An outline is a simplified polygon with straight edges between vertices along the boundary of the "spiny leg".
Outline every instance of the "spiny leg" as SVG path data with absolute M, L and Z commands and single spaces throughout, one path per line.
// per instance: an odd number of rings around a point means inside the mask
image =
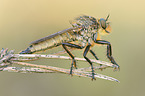
M 69 43 L 62 43 L 62 45 L 63 47 L 72 59 L 71 69 L 70 70 L 70 74 L 72 75 L 73 66 L 77 67 L 76 66 L 76 61 L 72 53 L 68 50 L 66 46 L 79 49 L 80 49 L 84 48 L 82 47 L 81 46 Z
M 118 69 L 120 69 L 120 66 L 117 64 L 112 55 L 112 51 L 111 44 L 110 42 L 103 40 L 96 40 L 95 43 L 102 44 L 103 45 L 107 45 L 107 56 L 111 62 L 112 63 L 118 66 Z
M 96 80 L 94 76 L 94 70 L 92 62 L 87 58 L 89 57 L 86 57 L 87 54 L 90 49 L 91 45 L 87 45 L 87 46 L 83 54 L 84 58 L 90 63 L 92 71 L 92 81 L 93 79 Z
M 96 60 L 100 60 L 99 59 L 96 55 L 91 49 L 90 52 L 93 56 L 94 56 Z
M 93 56 L 94 56 L 96 60 L 100 60 L 99 59 L 96 55 L 91 49 L 90 52 Z M 100 68 L 101 72 L 103 69 L 101 68 L 102 64 L 100 64 Z

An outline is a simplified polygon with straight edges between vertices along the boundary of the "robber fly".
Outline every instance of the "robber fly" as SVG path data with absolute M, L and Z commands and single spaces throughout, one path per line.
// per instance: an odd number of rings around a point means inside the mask
M 106 21 L 108 21 L 109 15 L 108 15 L 106 19 L 103 18 L 97 19 L 91 16 L 90 16 L 82 15 L 84 16 L 80 16 L 74 19 L 75 20 L 71 22 L 72 27 L 58 32 L 48 36 L 32 42 L 30 43 L 31 45 L 24 51 L 20 52 L 20 54 L 30 54 L 41 51 L 49 49 L 62 45 L 62 46 L 64 49 L 69 55 L 72 59 L 71 67 L 70 70 L 70 74 L 72 74 L 73 67 L 76 67 L 76 61 L 74 56 L 67 47 L 79 49 L 84 49 L 83 55 L 87 62 L 91 65 L 92 73 L 92 80 L 94 79 L 95 81 L 93 65 L 89 58 L 86 56 L 89 51 L 98 61 L 98 58 L 94 52 L 91 49 L 95 43 L 97 44 L 106 45 L 107 47 L 107 56 L 112 63 L 118 66 L 117 68 L 119 69 L 119 66 L 115 61 L 112 55 L 111 43 L 105 40 L 101 40 L 100 37 L 101 33 L 105 33 L 109 34 L 111 30 L 110 29 L 110 23 Z

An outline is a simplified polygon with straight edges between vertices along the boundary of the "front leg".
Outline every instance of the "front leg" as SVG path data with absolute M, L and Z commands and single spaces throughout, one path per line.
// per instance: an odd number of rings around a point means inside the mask
M 95 40 L 97 41 L 93 41 L 98 44 L 107 45 L 107 56 L 111 62 L 112 63 L 118 66 L 118 69 L 120 69 L 120 66 L 117 64 L 112 55 L 112 50 L 110 42 L 103 40 Z
M 90 52 L 93 56 L 94 56 L 96 60 L 100 60 L 99 59 L 96 55 L 91 49 Z
M 91 49 L 90 52 L 93 56 L 94 56 L 96 60 L 100 60 L 99 59 L 96 55 Z M 102 66 L 102 64 L 100 64 L 100 69 L 102 72 L 103 68 L 101 68 Z
M 77 67 L 76 66 L 76 61 L 72 53 L 68 50 L 66 46 L 79 49 L 80 49 L 84 48 L 82 47 L 81 46 L 69 43 L 62 43 L 62 45 L 65 50 L 69 55 L 72 59 L 72 61 L 70 71 L 71 76 L 72 74 L 73 66 Z

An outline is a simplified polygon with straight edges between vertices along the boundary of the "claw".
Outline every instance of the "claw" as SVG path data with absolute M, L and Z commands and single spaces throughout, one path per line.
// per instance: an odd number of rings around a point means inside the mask
M 114 65 L 114 70 L 112 71 L 118 71 L 119 70 L 120 72 L 120 66 L 118 65 Z
M 97 79 L 93 77 L 91 79 L 92 81 Z
M 92 81 L 97 79 L 94 77 L 94 71 L 92 74 L 92 78 L 91 79 Z

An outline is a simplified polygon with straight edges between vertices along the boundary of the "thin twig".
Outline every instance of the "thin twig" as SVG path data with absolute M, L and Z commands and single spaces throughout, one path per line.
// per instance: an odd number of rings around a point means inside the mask
M 54 73 L 55 71 L 43 69 L 39 68 L 25 67 L 7 67 L 3 69 L 3 71 L 14 72 L 27 73 Z
M 70 70 L 68 69 L 60 68 L 51 66 L 39 65 L 32 64 L 21 62 L 14 62 L 13 60 L 14 65 L 15 64 L 26 66 L 30 66 L 33 67 L 42 68 L 55 71 L 58 72 L 68 74 L 70 74 Z M 86 72 L 82 71 L 74 70 L 72 75 L 74 75 L 82 77 L 87 77 L 92 78 L 91 74 L 93 73 L 89 72 Z M 118 80 L 112 77 L 111 77 L 104 75 L 96 73 L 95 76 L 95 77 L 107 80 L 119 82 Z
M 53 58 L 60 59 L 58 58 L 63 59 L 72 59 L 69 57 L 65 56 L 49 55 L 33 54 L 14 54 L 14 51 L 12 50 L 8 52 L 8 49 L 2 49 L 0 53 L 0 70 L 2 71 L 6 70 L 10 71 L 9 70 L 17 72 L 40 72 L 44 73 L 50 71 L 50 70 L 54 72 L 58 72 L 68 74 L 70 74 L 70 70 L 68 69 L 61 68 L 50 66 L 40 65 L 25 63 L 24 62 L 25 61 L 28 60 L 28 61 L 33 60 L 35 60 L 43 58 Z M 90 67 L 86 68 L 82 68 L 75 70 L 73 70 L 73 75 L 84 77 L 92 78 L 92 73 L 90 72 L 85 72 L 91 69 L 90 68 Z M 96 60 L 91 59 L 91 61 L 100 65 L 100 64 L 103 66 L 95 66 L 94 69 L 104 69 L 108 67 L 118 68 L 117 67 L 117 66 L 111 63 L 106 62 L 102 61 Z M 95 77 L 105 79 L 107 80 L 119 82 L 117 79 L 107 76 L 101 74 L 95 73 Z M 12 64 L 16 64 L 21 65 L 28 66 L 30 67 L 7 67 Z M 87 61 L 83 58 L 75 58 L 76 60 L 85 61 Z M 39 69 L 33 68 L 31 67 L 36 67 Z M 23 61 L 23 62 L 20 62 L 18 61 Z
M 98 70 L 98 69 L 102 70 L 107 68 L 107 66 L 103 65 L 105 66 L 101 65 L 103 66 L 96 66 L 92 67 L 95 69 L 93 70 Z M 84 68 L 79 68 L 76 70 L 85 71 L 91 71 L 92 70 L 91 67 L 86 67 Z
M 14 54 L 14 56 L 15 58 L 11 60 L 17 60 L 15 61 L 19 60 L 20 57 L 22 61 L 24 59 L 25 60 L 29 60 L 30 58 L 30 60 L 44 58 L 48 59 L 46 58 L 60 59 L 64 59 L 71 60 L 71 58 L 67 56 L 63 56 L 53 55 L 48 55 L 34 54 Z M 111 63 L 103 61 L 91 59 L 90 58 L 91 62 L 98 64 L 106 65 L 106 66 L 114 68 L 114 67 L 118 67 L 117 66 Z M 75 60 L 82 61 L 86 61 L 86 59 L 82 58 L 77 58 L 76 56 Z

